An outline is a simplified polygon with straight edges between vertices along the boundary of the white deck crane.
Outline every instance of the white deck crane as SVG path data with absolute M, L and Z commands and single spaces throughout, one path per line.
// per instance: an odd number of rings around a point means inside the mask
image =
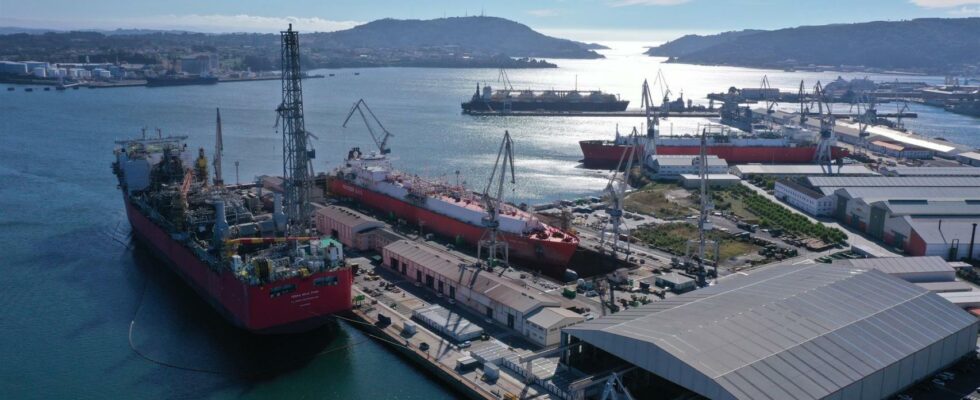
M 509 132 L 505 131 L 488 183 L 482 194 L 483 206 L 487 214 L 482 219 L 482 223 L 485 228 L 485 231 L 479 242 L 478 251 L 478 259 L 483 259 L 483 252 L 486 248 L 487 266 L 490 270 L 498 264 L 499 257 L 502 253 L 504 263 L 508 263 L 509 253 L 508 243 L 499 237 L 499 216 L 504 203 L 502 198 L 505 183 L 508 179 L 507 174 L 509 169 L 510 175 L 509 180 L 511 185 L 516 184 L 514 171 L 513 152 L 513 144 Z
M 377 147 L 381 156 L 392 152 L 388 146 L 388 140 L 393 136 L 383 125 L 363 99 L 359 99 L 353 106 L 342 125 L 345 129 L 349 121 L 356 111 L 361 117 Z M 380 138 L 373 128 L 371 123 L 366 116 L 370 115 L 374 122 L 380 129 L 383 134 Z M 364 113 L 366 109 L 367 114 Z

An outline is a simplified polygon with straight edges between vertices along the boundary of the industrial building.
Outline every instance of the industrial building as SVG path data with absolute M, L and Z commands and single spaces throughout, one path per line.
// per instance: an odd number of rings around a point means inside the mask
M 376 236 L 374 231 L 384 227 L 384 223 L 356 211 L 334 205 L 328 205 L 315 208 L 314 215 L 315 223 L 318 231 L 331 236 L 339 241 L 346 247 L 359 250 L 380 249 L 373 244 Z
M 956 160 L 961 163 L 967 165 L 975 167 L 980 167 L 980 153 L 976 152 L 962 152 L 956 156 Z
M 648 165 L 652 173 L 656 178 L 665 179 L 679 179 L 682 174 L 699 174 L 700 167 L 699 162 L 700 157 L 697 155 L 658 155 L 649 160 Z M 707 155 L 707 174 L 728 174 L 728 165 L 726 161 L 714 155 Z
M 482 269 L 471 260 L 466 259 L 449 252 L 408 240 L 399 240 L 383 247 L 383 265 L 402 274 L 408 279 L 480 314 L 522 334 L 540 333 L 539 327 L 550 329 L 555 326 L 537 323 L 534 328 L 526 322 L 540 310 L 551 307 L 560 307 L 561 303 L 556 297 L 543 293 L 532 294 L 528 292 L 521 283 Z M 547 342 L 546 337 L 537 337 L 527 336 L 529 340 L 545 347 Z
M 709 174 L 707 177 L 709 187 L 726 187 L 739 184 L 741 180 L 738 176 L 731 174 Z M 696 174 L 680 174 L 680 185 L 685 188 L 691 189 L 700 187 L 701 182 L 700 175 Z
M 828 265 L 784 265 L 726 277 L 716 285 L 565 328 L 562 336 L 563 364 L 602 379 L 614 370 L 630 393 L 655 393 L 665 398 L 680 398 L 694 394 L 713 399 L 886 399 L 975 352 L 979 320 L 935 293 L 877 270 Z
M 785 178 L 828 175 L 827 166 L 815 164 L 794 165 L 758 164 L 744 164 L 732 167 L 732 173 L 743 179 L 748 179 L 760 177 Z M 847 164 L 849 165 L 833 166 L 829 167 L 832 174 L 836 176 L 874 176 L 879 174 L 860 164 Z
M 581 314 L 559 307 L 547 307 L 539 310 L 526 319 L 524 336 L 538 344 L 545 347 L 556 345 L 560 342 L 560 335 L 561 329 L 582 322 L 586 319 Z
M 668 289 L 676 293 L 683 293 L 692 290 L 696 288 L 696 281 L 692 277 L 686 276 L 676 272 L 670 272 L 660 275 L 655 275 L 653 280 L 655 285 L 662 288 Z
M 818 216 L 831 215 L 836 207 L 835 196 L 831 195 L 827 195 L 821 192 L 803 185 L 792 180 L 781 180 L 775 182 L 774 189 L 774 197 L 795 207 L 812 216 Z
M 884 137 L 879 136 L 868 139 L 866 147 L 870 151 L 896 158 L 905 159 L 927 159 L 933 157 L 933 151 L 928 149 L 910 144 L 888 139 Z
M 478 338 L 484 333 L 483 329 L 460 315 L 449 310 L 439 305 L 431 305 L 413 311 L 411 316 L 415 319 L 425 324 L 430 328 L 449 337 L 458 343 Z
M 911 283 L 922 283 L 953 282 L 956 277 L 955 271 L 952 265 L 940 257 L 899 257 L 858 259 L 835 262 L 834 265 L 845 264 L 862 269 L 874 269 L 896 277 Z
M 885 176 L 935 176 L 958 177 L 980 177 L 980 168 L 972 167 L 918 167 L 900 166 L 890 167 L 886 166 L 879 169 L 880 173 Z

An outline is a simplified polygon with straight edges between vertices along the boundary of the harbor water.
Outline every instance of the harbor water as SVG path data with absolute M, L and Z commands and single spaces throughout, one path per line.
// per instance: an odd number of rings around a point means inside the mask
M 274 80 L 201 86 L 52 91 L 0 91 L 0 278 L 0 391 L 3 398 L 311 398 L 438 399 L 458 396 L 368 335 L 341 320 L 312 333 L 285 338 L 248 336 L 229 327 L 178 278 L 131 240 L 121 198 L 110 168 L 113 141 L 159 130 L 165 134 L 186 135 L 194 147 L 212 148 L 216 108 L 222 109 L 225 181 L 249 182 L 260 174 L 282 174 L 282 138 L 275 126 L 275 109 L 280 101 L 280 83 Z M 304 81 L 306 126 L 315 136 L 316 172 L 330 171 L 354 145 L 369 151 L 375 147 L 360 121 L 340 127 L 353 102 L 363 97 L 394 136 L 390 142 L 395 167 L 426 177 L 466 182 L 469 187 L 482 191 L 504 130 L 513 135 L 518 176 L 516 186 L 506 193 L 509 201 L 533 203 L 596 194 L 606 185 L 605 173 L 580 168 L 579 139 L 612 138 L 617 124 L 624 133 L 643 122 L 640 118 L 524 117 L 474 117 L 460 114 L 460 103 L 469 99 L 479 82 L 499 86 L 496 69 L 381 68 L 313 71 L 336 76 Z M 826 83 L 838 77 L 943 82 L 941 77 L 771 71 L 741 68 L 662 64 L 663 59 L 643 56 L 641 43 L 612 43 L 603 60 L 556 60 L 558 70 L 509 70 L 514 88 L 569 88 L 575 86 L 620 94 L 638 108 L 641 82 L 663 69 L 673 93 L 706 105 L 705 94 L 735 87 L 758 87 L 765 74 L 773 86 L 792 91 L 803 78 L 809 88 L 818 80 Z M 936 107 L 911 105 L 920 118 L 904 121 L 913 132 L 975 147 L 980 146 L 980 119 L 947 113 Z M 674 118 L 664 122 L 664 133 L 694 133 L 698 125 L 712 121 L 695 118 Z M 878 110 L 894 113 L 895 104 L 883 104 Z

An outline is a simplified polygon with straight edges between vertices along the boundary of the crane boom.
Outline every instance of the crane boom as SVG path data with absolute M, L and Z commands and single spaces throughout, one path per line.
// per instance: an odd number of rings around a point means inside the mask
M 341 127 L 346 128 L 355 111 L 359 113 L 373 140 L 378 148 L 379 152 L 383 155 L 391 152 L 387 144 L 389 139 L 393 136 L 383 125 L 363 99 L 359 99 L 352 107 Z M 379 138 L 367 117 L 369 114 L 383 133 L 383 137 Z M 367 114 L 363 111 L 366 110 Z
M 507 243 L 498 240 L 499 219 L 502 203 L 504 185 L 507 180 L 507 172 L 510 171 L 510 184 L 516 184 L 514 169 L 513 154 L 513 144 L 509 132 L 506 130 L 498 151 L 498 155 L 486 187 L 482 194 L 483 205 L 487 215 L 482 218 L 482 223 L 486 229 L 479 243 L 478 258 L 482 258 L 481 252 L 485 246 L 488 251 L 488 266 L 491 268 L 496 265 L 498 254 L 503 250 L 505 263 L 508 256 L 508 248 Z

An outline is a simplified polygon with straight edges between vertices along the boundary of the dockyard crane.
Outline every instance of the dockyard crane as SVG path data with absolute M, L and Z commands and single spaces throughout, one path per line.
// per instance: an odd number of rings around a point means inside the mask
M 656 142 L 659 131 L 659 120 L 654 110 L 654 105 L 650 89 L 647 80 L 644 80 L 642 87 L 641 101 L 641 105 L 645 113 L 647 131 L 646 136 L 645 153 L 641 162 L 645 162 L 649 158 L 656 156 Z
M 798 98 L 800 110 L 799 109 L 800 117 L 799 121 L 801 128 L 806 123 L 807 117 L 809 113 L 809 107 L 807 103 L 806 98 L 807 97 L 804 84 L 804 80 L 801 80 L 798 93 Z
M 663 118 L 668 118 L 669 114 L 669 96 L 672 94 L 667 83 L 665 76 L 661 70 L 658 70 L 653 83 L 653 86 L 659 86 L 662 100 L 661 111 L 660 109 Z M 647 92 L 649 91 L 645 80 L 644 85 Z M 652 108 L 652 100 L 650 103 Z
M 815 163 L 826 167 L 826 174 L 831 175 L 833 174 L 832 164 L 833 160 L 832 153 L 832 148 L 834 141 L 834 129 L 835 121 L 830 104 L 826 100 L 822 86 L 818 80 L 814 88 L 814 98 L 818 105 L 820 125 L 819 126 L 819 140 L 817 150 L 814 156 Z M 826 113 L 823 112 L 826 107 Z
M 498 74 L 497 81 L 503 84 L 505 90 L 509 91 L 513 91 L 513 87 L 506 71 L 504 68 L 500 68 Z
M 702 129 L 700 141 L 700 148 L 698 160 L 700 187 L 700 197 L 697 230 L 698 228 L 698 239 L 688 241 L 686 251 L 688 262 L 691 258 L 690 251 L 692 245 L 696 246 L 697 252 L 697 268 L 696 273 L 698 286 L 707 286 L 707 271 L 705 265 L 706 252 L 709 246 L 714 248 L 713 258 L 715 265 L 715 277 L 717 277 L 717 266 L 720 261 L 719 242 L 707 238 L 707 231 L 712 230 L 712 224 L 709 218 L 710 212 L 714 207 L 708 191 L 709 183 L 709 173 L 707 151 L 707 138 L 708 126 Z
M 509 255 L 509 250 L 507 242 L 499 239 L 499 216 L 504 205 L 503 196 L 504 185 L 508 178 L 508 169 L 510 174 L 509 181 L 512 186 L 516 183 L 514 170 L 513 151 L 513 144 L 509 132 L 506 130 L 498 151 L 498 155 L 490 175 L 487 185 L 482 194 L 483 206 L 487 213 L 482 219 L 482 223 L 485 228 L 485 231 L 479 242 L 478 251 L 478 259 L 482 259 L 483 248 L 487 248 L 487 266 L 492 269 L 497 264 L 499 255 L 503 253 L 503 262 L 507 262 Z
M 632 144 L 622 153 L 616 169 L 611 174 L 604 190 L 607 200 L 606 212 L 609 217 L 608 221 L 603 227 L 600 238 L 600 246 L 605 251 L 607 246 L 615 261 L 619 248 L 619 243 L 622 227 L 623 204 L 625 199 L 626 190 L 629 185 L 629 176 L 637 150 L 637 140 L 638 132 L 634 129 L 628 142 Z M 607 235 L 611 235 L 611 238 L 607 244 Z M 628 253 L 628 244 L 627 240 L 627 255 Z
M 388 147 L 388 140 L 393 136 L 383 125 L 363 99 L 359 99 L 352 107 L 341 127 L 346 128 L 349 121 L 356 111 L 360 115 L 372 138 L 378 148 L 380 154 L 383 155 L 392 152 Z M 366 116 L 370 115 L 374 122 L 380 129 L 383 134 L 380 138 L 373 128 L 371 123 Z M 367 114 L 364 113 L 366 109 Z
M 771 131 L 773 127 L 773 122 L 772 115 L 774 112 L 774 108 L 778 105 L 777 101 L 773 97 L 772 88 L 768 80 L 767 75 L 764 75 L 760 86 L 761 97 L 766 102 L 766 114 L 765 118 L 767 127 Z

